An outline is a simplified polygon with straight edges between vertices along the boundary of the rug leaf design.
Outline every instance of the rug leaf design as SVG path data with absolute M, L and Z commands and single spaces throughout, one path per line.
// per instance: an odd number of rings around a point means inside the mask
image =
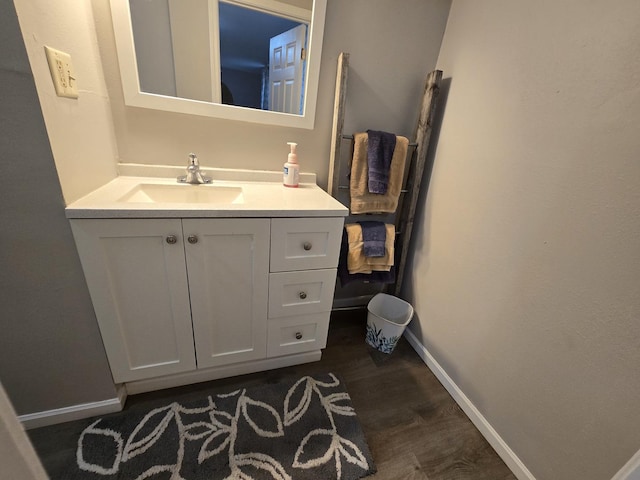
M 312 387 L 309 381 L 309 377 L 303 377 L 295 383 L 293 387 L 288 392 L 285 398 L 284 408 L 285 414 L 285 425 L 290 426 L 299 420 L 307 410 L 311 401 Z M 291 408 L 290 403 L 296 395 L 300 395 L 300 399 L 296 407 Z M 299 391 L 302 387 L 303 391 L 301 395 Z
M 337 387 L 340 385 L 340 381 L 338 379 L 334 374 L 331 373 L 327 375 L 333 380 L 326 382 L 328 381 L 323 381 L 316 379 L 312 377 L 306 377 L 313 381 L 313 384 L 321 387 L 328 388 L 332 388 Z
M 110 475 L 117 472 L 122 459 L 123 447 L 123 440 L 120 434 L 110 429 L 106 429 L 95 427 L 100 421 L 100 419 L 93 423 L 83 431 L 78 441 L 79 445 L 77 452 L 76 459 L 79 467 L 84 470 L 93 471 L 102 475 Z M 82 448 L 87 437 L 91 437 L 92 435 L 114 439 L 116 446 L 116 453 L 113 458 L 111 466 L 105 468 L 104 466 L 89 462 L 84 457 Z M 100 438 L 98 442 L 104 439 Z
M 217 427 L 222 429 L 227 428 L 231 428 L 233 421 L 233 417 L 229 414 L 227 412 L 215 410 L 215 405 L 210 412 L 210 416 L 212 424 Z
M 242 402 L 242 411 L 245 419 L 252 427 L 257 434 L 264 437 L 280 437 L 284 435 L 282 421 L 279 414 L 274 408 L 267 404 L 259 401 L 253 400 L 243 395 Z M 259 414 L 254 414 L 255 420 L 249 414 L 249 408 L 258 409 L 262 409 L 262 414 L 268 418 L 266 420 Z M 275 425 L 275 430 L 268 430 L 269 418 Z M 260 427 L 257 423 L 259 421 L 265 425 L 264 428 Z
M 303 377 L 285 384 L 243 389 L 227 394 L 211 396 L 185 405 L 177 402 L 146 412 L 125 413 L 96 420 L 83 431 L 78 441 L 75 465 L 63 478 L 89 480 L 124 479 L 149 480 L 153 478 L 171 478 L 177 480 L 196 480 L 214 478 L 233 480 L 306 480 L 353 480 L 376 471 L 348 395 L 334 374 Z
M 141 422 L 137 426 L 126 442 L 122 458 L 122 461 L 126 462 L 136 456 L 145 452 L 153 445 L 166 429 L 170 422 L 174 416 L 174 403 L 169 406 L 153 410 L 147 414 Z M 147 424 L 152 424 L 157 421 L 157 425 L 153 428 L 151 432 L 139 439 L 137 437 L 140 431 L 143 431 Z
M 230 431 L 218 430 L 213 433 L 202 445 L 198 457 L 198 461 L 201 465 L 206 460 L 222 452 L 230 443 L 231 438 Z
M 209 423 L 205 422 L 196 422 L 186 426 L 184 433 L 185 433 L 185 438 L 192 441 L 195 441 L 205 437 L 211 433 L 215 432 L 215 426 Z
M 301 442 L 294 457 L 293 467 L 304 469 L 313 468 L 326 463 L 333 457 L 336 465 L 337 478 L 340 480 L 342 473 L 341 453 L 348 462 L 367 470 L 369 466 L 361 450 L 352 442 L 339 436 L 333 414 L 348 416 L 356 414 L 350 405 L 337 406 L 336 402 L 349 400 L 348 395 L 345 391 L 324 396 L 320 388 L 330 388 L 339 385 L 339 380 L 332 374 L 328 375 L 334 380 L 330 382 L 317 381 L 311 377 L 305 377 L 312 392 L 317 394 L 325 410 L 331 425 L 332 429 L 316 429 L 310 432 Z M 328 445 L 324 453 L 304 461 L 302 459 L 307 451 L 322 451 L 328 442 Z
M 295 454 L 293 466 L 297 468 L 305 469 L 312 468 L 321 464 L 327 463 L 334 455 L 336 446 L 334 432 L 327 429 L 317 429 L 308 433 L 299 446 Z M 314 452 L 321 454 L 314 457 L 308 452 Z M 311 458 L 306 458 L 307 455 Z
M 367 461 L 362 452 L 354 443 L 347 439 L 340 437 L 339 440 L 339 444 L 338 448 L 340 452 L 348 462 L 361 467 L 361 468 L 366 469 L 368 466 Z
M 346 392 L 342 392 L 340 393 L 332 394 L 326 397 L 330 410 L 335 413 L 342 415 L 349 416 L 356 416 L 355 411 L 350 404 L 350 398 Z
M 256 453 L 237 455 L 235 459 L 237 467 L 249 466 L 266 471 L 268 473 L 272 476 L 274 480 L 291 480 L 291 478 L 284 469 L 281 464 L 271 457 L 267 455 Z M 227 479 L 232 480 L 239 477 L 232 475 Z M 245 476 L 243 477 L 249 480 L 254 478 L 250 476 Z M 243 475 L 245 474 L 241 471 L 239 472 Z

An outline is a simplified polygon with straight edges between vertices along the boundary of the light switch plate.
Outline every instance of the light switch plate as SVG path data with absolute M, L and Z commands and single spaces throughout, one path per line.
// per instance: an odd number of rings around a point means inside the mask
M 71 62 L 71 58 L 69 54 L 47 46 L 44 46 L 56 93 L 59 96 L 71 98 L 78 98 L 77 79 Z

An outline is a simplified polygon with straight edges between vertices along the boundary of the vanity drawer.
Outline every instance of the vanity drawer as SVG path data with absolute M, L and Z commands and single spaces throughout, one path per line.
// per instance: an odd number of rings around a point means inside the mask
M 324 269 L 307 271 L 271 273 L 269 284 L 269 318 L 276 318 L 288 316 L 301 315 L 331 311 L 336 278 L 336 269 Z
M 340 217 L 337 218 L 282 218 L 272 219 L 271 232 L 270 271 L 275 272 L 327 268 L 337 268 L 344 219 Z
M 323 313 L 275 319 L 269 320 L 268 329 L 268 335 L 267 356 L 272 357 L 322 349 L 326 346 L 330 312 L 323 312 Z

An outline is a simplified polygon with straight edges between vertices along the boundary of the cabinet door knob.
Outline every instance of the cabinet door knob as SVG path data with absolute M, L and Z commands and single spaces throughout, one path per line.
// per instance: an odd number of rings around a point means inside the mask
M 306 299 L 307 295 L 306 292 L 303 291 L 299 293 L 299 298 L 302 299 Z
M 295 338 L 298 340 L 302 339 L 303 336 L 301 332 L 296 332 L 295 334 Z
M 303 247 L 305 251 L 308 251 L 312 249 L 312 243 L 310 242 L 304 242 Z
M 169 244 L 176 244 L 177 242 L 177 237 L 174 235 L 170 235 L 166 237 L 166 242 Z
M 187 239 L 190 244 L 196 244 L 198 241 L 198 237 L 195 235 L 189 235 Z

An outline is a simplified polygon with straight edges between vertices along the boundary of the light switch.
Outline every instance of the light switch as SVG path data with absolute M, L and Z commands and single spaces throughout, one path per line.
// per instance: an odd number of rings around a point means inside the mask
M 71 62 L 71 58 L 69 54 L 47 46 L 44 46 L 51 74 L 56 92 L 58 96 L 73 98 L 78 98 L 77 79 Z

